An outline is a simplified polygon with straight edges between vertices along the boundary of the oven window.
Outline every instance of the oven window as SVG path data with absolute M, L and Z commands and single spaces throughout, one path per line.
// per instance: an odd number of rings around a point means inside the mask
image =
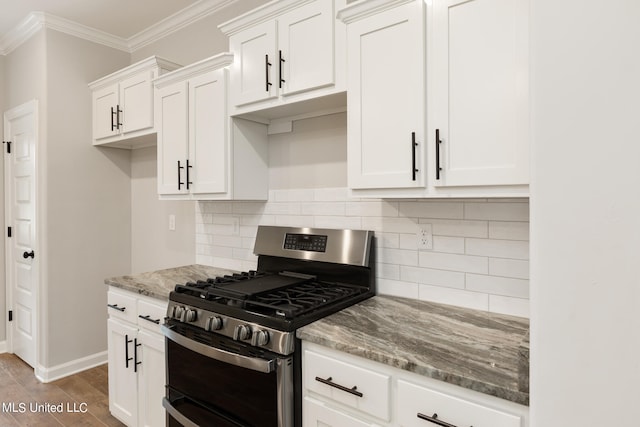
M 188 412 L 199 421 L 200 425 L 218 425 L 262 427 L 272 427 L 278 425 L 277 378 L 276 372 L 264 373 L 222 362 L 197 353 L 178 344 L 167 338 L 167 361 L 168 397 L 177 409 L 183 406 L 184 410 L 179 411 L 189 418 Z M 202 419 L 207 417 L 207 411 L 211 412 L 211 421 L 219 422 L 221 418 L 236 421 L 226 424 L 208 424 Z

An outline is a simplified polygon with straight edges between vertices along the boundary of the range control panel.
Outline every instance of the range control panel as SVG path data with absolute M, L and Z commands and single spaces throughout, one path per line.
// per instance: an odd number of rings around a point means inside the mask
M 286 233 L 284 243 L 284 249 L 291 250 L 299 250 L 317 252 L 326 252 L 327 242 L 327 235 L 294 234 L 292 233 Z

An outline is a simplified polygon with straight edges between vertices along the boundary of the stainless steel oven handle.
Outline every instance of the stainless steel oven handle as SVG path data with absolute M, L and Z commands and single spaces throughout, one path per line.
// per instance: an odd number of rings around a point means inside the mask
M 184 427 L 201 427 L 186 417 L 176 409 L 166 397 L 164 397 L 162 403 L 163 406 L 171 417 L 173 417 L 177 421 Z
M 274 359 L 267 360 L 245 356 L 206 345 L 190 339 L 174 331 L 165 325 L 161 325 L 161 330 L 165 337 L 188 349 L 207 357 L 237 366 L 250 369 L 256 371 L 266 373 L 270 373 L 275 370 L 276 364 Z

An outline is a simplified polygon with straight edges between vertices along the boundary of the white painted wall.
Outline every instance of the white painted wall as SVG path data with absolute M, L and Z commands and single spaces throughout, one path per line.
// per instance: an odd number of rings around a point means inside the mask
M 640 382 L 640 277 L 638 270 L 640 239 L 640 55 L 640 3 L 628 0 L 597 1 L 569 0 L 565 1 L 537 0 L 532 2 L 533 184 L 531 188 L 531 419 L 533 427 L 576 426 L 637 426 L 640 419 L 637 386 Z
M 197 61 L 228 50 L 228 39 L 217 29 L 218 25 L 234 17 L 244 13 L 268 2 L 270 0 L 239 0 L 226 7 L 221 9 L 214 14 L 193 23 L 153 43 L 138 49 L 132 53 L 132 62 L 137 61 L 153 55 L 161 56 L 183 65 L 187 65 Z
M 158 199 L 157 190 L 157 154 L 156 147 L 150 147 L 131 151 L 131 236 L 132 272 L 136 273 L 183 265 L 195 263 L 195 201 L 162 201 Z M 176 231 L 169 231 L 169 215 L 176 215 Z

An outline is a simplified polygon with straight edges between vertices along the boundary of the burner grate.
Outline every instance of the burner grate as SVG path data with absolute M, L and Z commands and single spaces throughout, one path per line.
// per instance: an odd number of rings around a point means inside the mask
M 292 286 L 287 288 L 261 294 L 255 295 L 249 300 L 245 302 L 245 308 L 253 307 L 271 310 L 276 316 L 289 318 L 293 318 L 322 307 L 342 300 L 362 292 L 361 288 L 333 283 L 328 283 L 313 281 Z

